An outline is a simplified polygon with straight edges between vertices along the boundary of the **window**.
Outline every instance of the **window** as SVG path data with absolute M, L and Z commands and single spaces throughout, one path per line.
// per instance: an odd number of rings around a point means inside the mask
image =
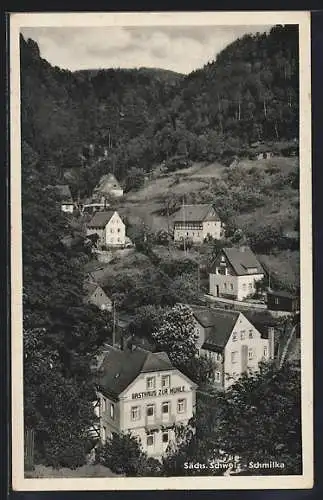
M 155 410 L 155 409 L 154 405 L 148 405 L 147 408 L 147 416 L 154 416 Z
M 253 351 L 253 350 L 254 349 L 250 348 L 248 350 L 248 359 L 251 360 L 253 359 L 253 353 L 254 355 Z
M 102 401 L 102 411 L 105 412 L 107 408 L 106 407 L 106 403 L 107 403 L 105 398 L 103 398 Z
M 252 339 L 253 337 L 253 332 L 250 328 L 249 333 L 249 339 Z
M 155 388 L 155 377 L 147 377 L 146 382 L 147 391 L 148 390 L 150 390 Z
M 161 379 L 161 382 L 162 388 L 166 388 L 170 387 L 170 376 L 168 375 L 163 375 Z
M 117 231 L 119 234 L 121 230 L 120 229 L 119 227 L 117 230 Z
M 266 345 L 264 348 L 264 356 L 267 357 L 268 353 L 268 349 Z
M 234 332 L 232 336 L 232 341 L 236 341 L 237 339 L 237 333 Z
M 230 287 L 232 291 L 233 289 L 233 284 L 231 282 Z
M 186 410 L 186 399 L 179 399 L 177 402 L 177 412 L 180 413 L 184 413 Z
M 151 434 L 147 436 L 147 446 L 153 446 L 154 444 L 154 436 L 155 435 Z
M 246 288 L 246 283 L 243 283 L 242 286 L 242 288 L 245 292 Z
M 237 362 L 237 358 L 238 352 L 236 351 L 232 351 L 231 354 L 231 361 L 232 363 L 236 363 Z
M 218 371 L 216 371 L 215 374 L 215 380 L 216 382 L 220 382 L 221 380 L 221 373 Z
M 111 419 L 114 419 L 114 404 L 112 403 L 110 403 L 110 415 Z
M 114 229 L 112 227 L 110 230 L 110 233 L 114 233 Z
M 274 302 L 275 302 L 276 305 L 280 304 L 279 303 L 279 298 L 276 297 Z
M 169 437 L 168 432 L 163 432 L 162 437 L 162 442 L 164 443 L 168 443 L 169 439 Z
M 227 286 L 226 282 L 225 284 L 224 282 L 223 286 L 226 291 Z
M 244 340 L 246 336 L 246 334 L 245 330 L 243 330 L 239 333 L 241 334 L 241 340 Z
M 137 406 L 131 408 L 131 420 L 134 421 L 139 420 L 140 418 L 140 408 Z
M 248 285 L 250 292 L 253 288 L 253 284 L 251 283 L 250 283 Z
M 168 414 L 169 412 L 169 402 L 164 402 L 162 405 L 162 413 L 164 414 Z

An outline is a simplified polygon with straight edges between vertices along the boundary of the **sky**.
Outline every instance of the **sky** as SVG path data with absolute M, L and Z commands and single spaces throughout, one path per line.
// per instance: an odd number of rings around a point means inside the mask
M 109 68 L 131 68 L 148 67 L 168 69 L 185 74 L 202 67 L 208 62 L 213 60 L 220 51 L 231 42 L 247 33 L 266 32 L 272 27 L 268 25 L 256 26 L 148 26 L 124 27 L 117 26 L 101 27 L 32 27 L 21 28 L 21 32 L 25 39 L 31 38 L 39 44 L 41 56 L 54 66 L 71 70 Z

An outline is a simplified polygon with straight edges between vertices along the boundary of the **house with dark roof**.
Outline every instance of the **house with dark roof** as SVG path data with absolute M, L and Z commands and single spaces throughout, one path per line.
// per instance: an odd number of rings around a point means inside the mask
M 262 266 L 255 255 L 249 247 L 243 246 L 239 248 L 224 248 L 220 250 L 209 270 L 209 294 L 218 297 L 222 297 L 237 300 L 242 300 L 249 296 L 254 294 L 256 290 L 256 282 L 260 280 L 264 277 L 264 270 Z
M 276 311 L 283 311 L 293 313 L 299 311 L 299 297 L 286 291 L 276 291 L 269 289 L 271 290 L 267 290 L 267 306 L 269 310 Z
M 267 335 L 263 335 L 241 312 L 224 309 L 213 308 L 201 306 L 191 306 L 196 325 L 198 336 L 197 345 L 200 355 L 205 356 L 213 361 L 214 365 L 214 384 L 217 388 L 225 390 L 234 382 L 246 371 L 257 371 L 261 361 L 265 361 L 274 357 L 274 329 L 268 329 Z
M 109 174 L 103 175 L 94 190 L 93 196 L 98 196 L 107 195 L 113 198 L 118 198 L 123 196 L 123 189 L 120 184 L 116 178 L 114 174 L 110 173 Z
M 222 239 L 224 236 L 224 227 L 213 206 L 209 204 L 196 204 L 194 205 L 183 205 L 176 215 L 174 222 L 174 241 L 178 242 L 186 240 L 190 240 L 194 243 L 201 243 L 209 236 L 218 239 Z
M 99 235 L 98 247 L 123 247 L 125 244 L 125 225 L 117 211 L 111 210 L 104 211 L 99 211 L 95 213 L 90 221 L 87 223 L 86 234 L 88 236 L 95 234 Z
M 54 187 L 59 199 L 61 206 L 61 211 L 69 213 L 73 213 L 74 209 L 74 204 L 69 186 L 67 185 L 56 185 Z
M 134 346 L 130 349 L 122 350 L 112 347 L 108 347 L 101 359 L 97 371 L 96 381 L 97 389 L 97 414 L 99 418 L 100 438 L 103 443 L 114 433 L 129 432 L 138 438 L 144 451 L 151 457 L 160 458 L 164 455 L 168 446 L 175 438 L 174 426 L 181 424 L 187 425 L 195 411 L 196 384 L 174 367 L 166 353 L 162 352 L 153 353 L 139 347 Z
M 83 286 L 85 294 L 84 301 L 87 304 L 91 304 L 97 306 L 99 309 L 104 310 L 112 311 L 112 303 L 111 299 L 107 296 L 102 288 L 98 284 L 94 282 L 86 281 Z

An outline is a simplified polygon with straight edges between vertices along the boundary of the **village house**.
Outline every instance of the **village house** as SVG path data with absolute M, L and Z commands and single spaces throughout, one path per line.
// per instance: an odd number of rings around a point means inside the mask
M 191 306 L 196 325 L 198 336 L 197 346 L 201 356 L 205 356 L 214 362 L 214 385 L 219 389 L 225 390 L 241 376 L 241 374 L 247 371 L 257 371 L 259 367 L 259 363 L 274 358 L 274 331 L 272 327 L 268 329 L 267 339 L 241 312 L 207 307 Z
M 256 282 L 264 278 L 264 271 L 256 256 L 249 247 L 243 246 L 239 248 L 222 248 L 219 252 L 209 271 L 209 292 L 211 296 L 233 299 L 240 301 L 256 292 Z
M 96 306 L 102 310 L 112 311 L 112 303 L 111 299 L 107 296 L 102 288 L 98 284 L 94 282 L 86 281 L 84 284 L 84 289 L 85 295 L 84 302 L 88 304 L 92 304 Z
M 299 297 L 296 295 L 285 291 L 281 291 L 267 290 L 267 306 L 269 310 L 276 311 L 283 311 L 293 313 L 299 311 Z
M 98 247 L 121 247 L 125 246 L 125 225 L 117 212 L 113 210 L 109 210 L 107 211 L 102 211 L 96 212 L 91 220 L 87 225 L 86 234 L 88 236 L 95 234 L 99 235 Z
M 107 209 L 110 205 L 107 200 L 107 196 L 101 195 L 103 196 L 89 198 L 89 199 L 85 200 L 81 211 L 83 215 L 86 214 L 92 214 L 92 215 L 97 211 L 103 211 Z
M 116 178 L 114 174 L 110 173 L 101 177 L 100 181 L 95 188 L 93 194 L 94 198 L 96 196 L 108 195 L 114 198 L 118 198 L 123 196 L 123 190 L 121 186 Z
M 224 227 L 213 206 L 208 204 L 198 204 L 196 205 L 183 205 L 176 216 L 174 223 L 174 241 L 179 242 L 185 240 L 190 240 L 194 243 L 203 243 L 204 239 L 209 236 L 219 240 L 224 237 Z
M 74 204 L 69 186 L 67 185 L 57 185 L 56 184 L 55 189 L 58 195 L 61 206 L 61 210 L 64 212 L 69 213 L 73 213 L 74 209 Z
M 97 383 L 97 399 L 95 407 L 96 416 L 99 417 L 98 431 L 102 444 L 114 433 L 129 432 L 140 440 L 142 448 L 149 456 L 159 459 L 164 455 L 169 444 L 175 437 L 174 425 L 179 424 L 187 425 L 195 411 L 196 391 L 196 384 L 174 367 L 165 352 L 152 353 L 139 347 L 125 350 L 109 347 L 105 353 L 102 361 L 98 368 Z

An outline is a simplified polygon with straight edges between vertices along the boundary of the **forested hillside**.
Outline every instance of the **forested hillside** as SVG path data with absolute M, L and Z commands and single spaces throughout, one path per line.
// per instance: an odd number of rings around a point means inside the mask
M 185 156 L 193 160 L 215 161 L 237 153 L 247 155 L 253 141 L 287 141 L 298 137 L 298 32 L 295 26 L 281 27 L 277 26 L 268 34 L 247 35 L 225 48 L 214 61 L 186 76 L 168 71 L 143 68 L 135 70 L 110 69 L 72 72 L 54 67 L 41 58 L 37 44 L 31 40 L 25 41 L 21 36 L 22 126 L 25 139 L 44 159 L 44 170 L 54 165 L 57 177 L 61 178 L 69 167 L 69 181 L 74 189 L 86 195 L 105 171 L 114 170 L 120 180 L 126 179 L 129 169 L 134 168 L 143 172 L 153 170 L 155 166 L 175 155 Z M 88 148 L 89 144 L 93 145 L 91 157 Z

